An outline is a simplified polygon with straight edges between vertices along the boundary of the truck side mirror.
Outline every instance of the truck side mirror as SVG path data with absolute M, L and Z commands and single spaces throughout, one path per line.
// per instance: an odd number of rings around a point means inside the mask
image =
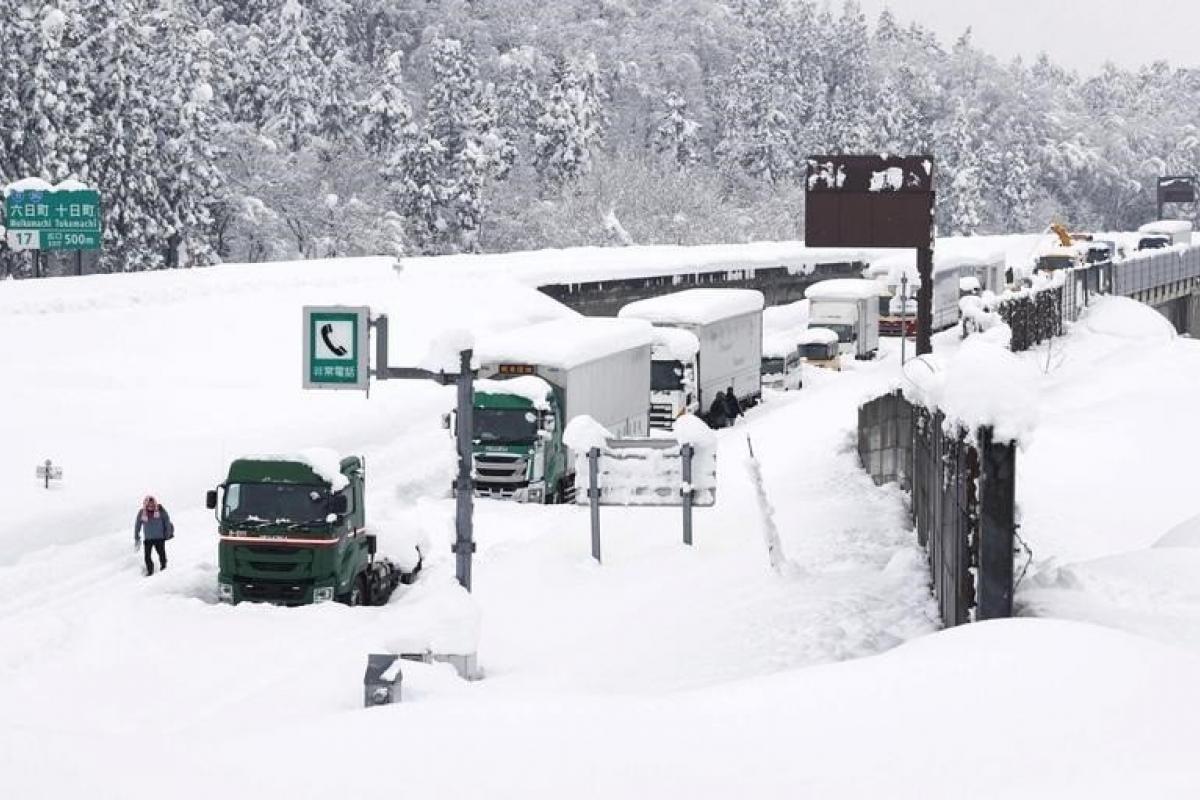
M 349 505 L 347 495 L 338 493 L 331 496 L 328 503 L 328 509 L 330 513 L 341 515 L 347 513 Z
M 552 432 L 556 429 L 556 417 L 552 414 L 545 414 L 543 417 L 543 421 L 542 426 L 545 431 Z
M 209 490 L 206 494 L 206 508 L 210 510 L 216 509 L 217 505 L 217 490 Z

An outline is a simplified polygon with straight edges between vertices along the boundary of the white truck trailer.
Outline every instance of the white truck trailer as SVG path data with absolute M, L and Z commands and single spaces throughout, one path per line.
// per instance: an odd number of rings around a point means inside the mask
M 678 344 L 660 347 L 654 366 L 654 379 L 648 394 L 652 427 L 669 428 L 683 413 L 707 414 L 718 392 L 727 392 L 731 387 L 741 409 L 751 406 L 761 400 L 761 372 L 764 296 L 756 290 L 738 289 L 698 288 L 629 303 L 619 311 L 620 318 L 645 320 L 657 327 L 685 331 L 694 335 L 698 350 L 690 362 L 684 359 L 686 352 L 677 336 Z
M 977 281 L 980 290 L 987 290 L 998 294 L 1004 290 L 1005 257 L 1004 252 L 963 252 L 949 249 L 948 253 L 935 251 L 932 300 L 932 330 L 937 331 L 951 328 L 959 322 L 959 303 L 964 279 Z M 920 278 L 912 253 L 888 255 L 873 262 L 865 274 L 880 283 L 880 334 L 890 336 L 914 336 L 916 332 L 917 295 L 920 287 Z M 907 290 L 907 305 L 902 300 L 902 288 Z M 902 283 L 902 277 L 907 277 L 907 285 Z
M 534 502 L 561 502 L 570 499 L 574 484 L 574 458 L 561 438 L 568 422 L 576 416 L 589 415 L 617 437 L 647 436 L 649 425 L 646 397 L 650 394 L 652 326 L 640 320 L 576 317 L 535 324 L 478 341 L 476 351 L 480 366 L 474 401 L 473 474 L 478 494 Z
M 880 286 L 877 281 L 866 279 L 834 279 L 816 283 L 805 290 L 806 297 L 811 301 L 810 308 L 809 327 L 827 328 L 838 335 L 841 353 L 853 354 L 856 359 L 872 359 L 879 348 Z

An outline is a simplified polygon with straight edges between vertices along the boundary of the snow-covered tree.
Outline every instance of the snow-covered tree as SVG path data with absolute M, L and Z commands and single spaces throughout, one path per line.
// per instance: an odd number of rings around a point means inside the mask
M 312 49 L 309 36 L 310 27 L 308 14 L 297 0 L 285 0 L 278 16 L 274 35 L 269 48 L 269 61 L 273 66 L 263 82 L 267 87 L 264 112 L 264 130 L 292 152 L 299 151 L 307 145 L 320 126 L 324 99 L 322 93 L 328 86 L 328 69 Z
M 403 71 L 404 55 L 398 51 L 391 54 L 386 60 L 382 74 L 374 90 L 362 104 L 358 111 L 361 122 L 361 137 L 364 145 L 370 153 L 387 156 L 393 153 L 406 135 L 411 135 L 413 112 L 406 93 Z
M 535 126 L 533 160 L 544 190 L 552 193 L 577 180 L 591 169 L 592 152 L 601 139 L 604 123 L 601 106 L 604 95 L 593 58 L 576 63 L 562 55 L 554 60 Z
M 654 132 L 654 146 L 656 151 L 667 156 L 669 160 L 679 167 L 684 168 L 694 165 L 700 159 L 699 146 L 699 123 L 689 117 L 687 101 L 676 92 L 672 91 L 664 98 L 665 112 Z

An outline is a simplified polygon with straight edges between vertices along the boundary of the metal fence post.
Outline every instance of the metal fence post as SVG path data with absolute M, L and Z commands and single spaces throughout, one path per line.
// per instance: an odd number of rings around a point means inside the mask
M 1013 572 L 1015 481 L 1015 449 L 1013 444 L 995 444 L 991 428 L 984 428 L 979 431 L 979 446 L 982 462 L 980 509 L 980 547 L 979 594 L 976 618 L 980 620 L 1011 617 L 1013 604 Z
M 593 447 L 588 452 L 589 485 L 588 490 L 591 524 L 592 546 L 592 557 L 601 564 L 600 531 L 599 502 L 600 496 L 600 490 L 598 484 L 598 464 L 600 453 L 599 448 Z
M 473 481 L 472 476 L 473 414 L 473 377 L 471 368 L 472 350 L 465 350 L 460 352 L 460 366 L 457 381 L 457 426 L 458 476 L 455 484 L 456 502 L 456 538 L 453 550 L 456 556 L 456 577 L 465 590 L 471 591 L 472 556 L 476 549 L 473 539 Z
M 694 449 L 689 443 L 681 446 L 682 464 L 682 479 L 686 487 L 683 491 L 682 507 L 683 511 L 683 541 L 685 545 L 692 545 L 693 540 L 692 533 L 694 488 L 692 486 L 692 472 Z

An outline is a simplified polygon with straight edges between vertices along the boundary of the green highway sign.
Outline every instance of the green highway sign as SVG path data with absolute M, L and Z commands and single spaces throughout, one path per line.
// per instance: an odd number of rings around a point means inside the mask
M 99 249 L 101 245 L 101 234 L 97 232 L 70 232 L 47 230 L 8 230 L 7 235 L 8 246 L 14 250 L 90 250 Z
M 369 309 L 364 307 L 330 306 L 326 307 L 305 306 L 303 310 L 303 388 L 308 389 L 356 389 L 367 390 L 369 385 Z
M 18 250 L 72 250 L 99 249 L 101 242 L 101 212 L 99 192 L 89 189 L 54 191 L 28 190 L 13 190 L 6 196 L 5 213 L 6 240 L 10 248 Z

